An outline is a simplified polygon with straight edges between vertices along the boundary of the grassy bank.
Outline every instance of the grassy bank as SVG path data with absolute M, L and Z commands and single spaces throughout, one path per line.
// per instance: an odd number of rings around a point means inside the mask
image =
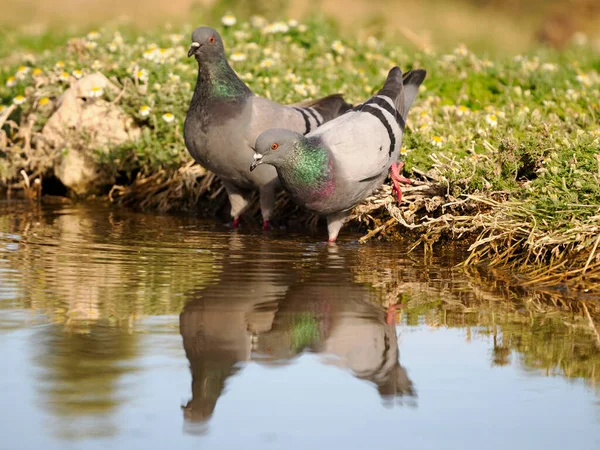
M 404 70 L 420 67 L 428 69 L 428 76 L 410 115 L 402 152 L 408 173 L 420 182 L 406 191 L 405 202 L 396 206 L 387 188 L 355 211 L 354 220 L 368 231 L 368 238 L 408 236 L 428 248 L 443 239 L 456 239 L 472 243 L 468 264 L 484 263 L 514 269 L 522 282 L 540 282 L 577 290 L 600 291 L 600 57 L 582 38 L 561 53 L 541 49 L 533 54 L 491 59 L 460 46 L 448 54 L 409 50 L 360 32 L 351 37 L 339 34 L 334 24 L 319 19 L 302 24 L 292 21 L 270 23 L 257 17 L 247 23 L 239 20 L 232 26 L 220 26 L 233 67 L 256 93 L 286 103 L 342 91 L 350 102 L 360 102 L 380 86 L 388 69 L 397 64 Z M 140 35 L 117 29 L 102 28 L 43 51 L 14 53 L 3 47 L 0 54 L 7 54 L 0 66 L 0 183 L 14 189 L 24 186 L 22 170 L 33 180 L 38 176 L 47 190 L 53 177 L 54 165 L 69 149 L 42 153 L 36 146 L 36 138 L 52 113 L 58 96 L 82 75 L 100 71 L 119 87 L 117 93 L 98 89 L 92 95 L 114 103 L 132 117 L 141 130 L 141 137 L 135 142 L 96 151 L 95 158 L 118 182 L 105 190 L 116 203 L 151 209 L 191 209 L 203 205 L 215 210 L 226 208 L 220 182 L 192 162 L 183 144 L 182 125 L 195 81 L 196 62 L 185 57 L 192 25 L 151 30 Z M 284 221 L 294 211 L 283 195 L 279 203 L 279 217 Z M 3 42 L 21 42 L 18 33 Z

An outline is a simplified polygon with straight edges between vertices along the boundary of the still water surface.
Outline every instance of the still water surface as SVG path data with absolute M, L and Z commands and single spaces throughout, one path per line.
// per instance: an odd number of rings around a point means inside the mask
M 310 237 L 282 232 L 232 231 L 220 224 L 191 217 L 160 216 L 112 209 L 100 204 L 31 207 L 0 201 L 0 385 L 0 448 L 13 449 L 269 449 L 361 449 L 384 448 L 421 449 L 600 449 L 599 355 L 597 339 L 575 312 L 548 306 L 557 300 L 509 289 L 500 283 L 491 285 L 452 269 L 460 256 L 446 250 L 428 259 L 397 244 L 355 245 L 347 234 L 335 248 Z

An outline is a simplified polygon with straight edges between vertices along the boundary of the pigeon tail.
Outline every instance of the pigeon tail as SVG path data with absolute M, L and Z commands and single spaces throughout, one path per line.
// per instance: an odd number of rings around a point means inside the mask
M 403 77 L 402 72 L 399 67 L 395 66 L 389 72 L 383 87 L 379 91 L 377 95 L 385 96 L 391 99 L 394 103 L 396 110 L 401 112 L 403 109 L 403 103 L 404 99 L 403 94 Z
M 325 123 L 326 122 L 333 119 L 341 115 L 352 108 L 352 105 L 345 101 L 342 94 L 337 93 L 319 99 L 302 102 L 295 105 L 304 109 L 311 108 L 317 111 L 323 118 Z
M 377 95 L 383 95 L 388 97 L 394 101 L 395 107 L 405 121 L 409 110 L 418 92 L 419 87 L 425 78 L 427 72 L 422 69 L 411 70 L 403 74 L 397 66 L 391 69 L 384 85 Z
M 414 101 L 418 93 L 419 88 L 426 76 L 426 70 L 422 69 L 417 69 L 406 72 L 403 76 L 403 97 L 402 108 L 397 109 L 405 121 L 407 117 L 408 112 Z

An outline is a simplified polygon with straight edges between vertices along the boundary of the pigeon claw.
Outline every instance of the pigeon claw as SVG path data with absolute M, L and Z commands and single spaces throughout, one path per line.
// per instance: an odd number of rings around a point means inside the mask
M 272 228 L 269 220 L 267 219 L 263 221 L 263 229 L 264 231 L 268 231 Z
M 233 229 L 238 229 L 240 224 L 240 218 L 238 217 L 239 218 L 235 218 L 232 223 L 231 226 Z
M 407 184 L 412 184 L 412 180 L 409 179 L 403 176 L 401 173 L 404 166 L 404 162 L 397 163 L 393 162 L 390 168 L 390 173 L 393 186 L 392 192 L 396 193 L 397 202 L 400 203 L 402 200 L 402 192 L 400 187 L 400 183 Z

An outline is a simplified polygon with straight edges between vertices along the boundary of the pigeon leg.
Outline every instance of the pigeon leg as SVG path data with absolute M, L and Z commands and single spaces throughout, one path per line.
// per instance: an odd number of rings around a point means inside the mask
M 397 195 L 397 200 L 399 204 L 402 200 L 402 192 L 400 187 L 400 183 L 408 184 L 412 184 L 412 180 L 409 179 L 403 176 L 401 173 L 404 166 L 404 162 L 397 163 L 393 162 L 390 168 L 391 179 L 393 184 L 393 191 L 395 191 Z
M 230 213 L 233 220 L 231 227 L 235 229 L 239 227 L 240 219 L 241 214 L 246 210 L 249 205 L 249 202 L 246 194 L 235 186 L 227 182 L 222 182 L 225 188 L 231 205 L 231 211 Z
M 278 181 L 276 179 L 275 181 L 267 184 L 260 187 L 259 192 L 261 213 L 263 218 L 263 230 L 267 231 L 271 229 L 270 222 L 270 218 L 274 209 L 275 199 L 275 192 L 277 185 Z
M 334 213 L 327 216 L 327 221 L 328 233 L 329 237 L 328 242 L 329 244 L 335 243 L 340 230 L 344 224 L 349 214 L 349 211 L 342 211 L 340 212 Z

